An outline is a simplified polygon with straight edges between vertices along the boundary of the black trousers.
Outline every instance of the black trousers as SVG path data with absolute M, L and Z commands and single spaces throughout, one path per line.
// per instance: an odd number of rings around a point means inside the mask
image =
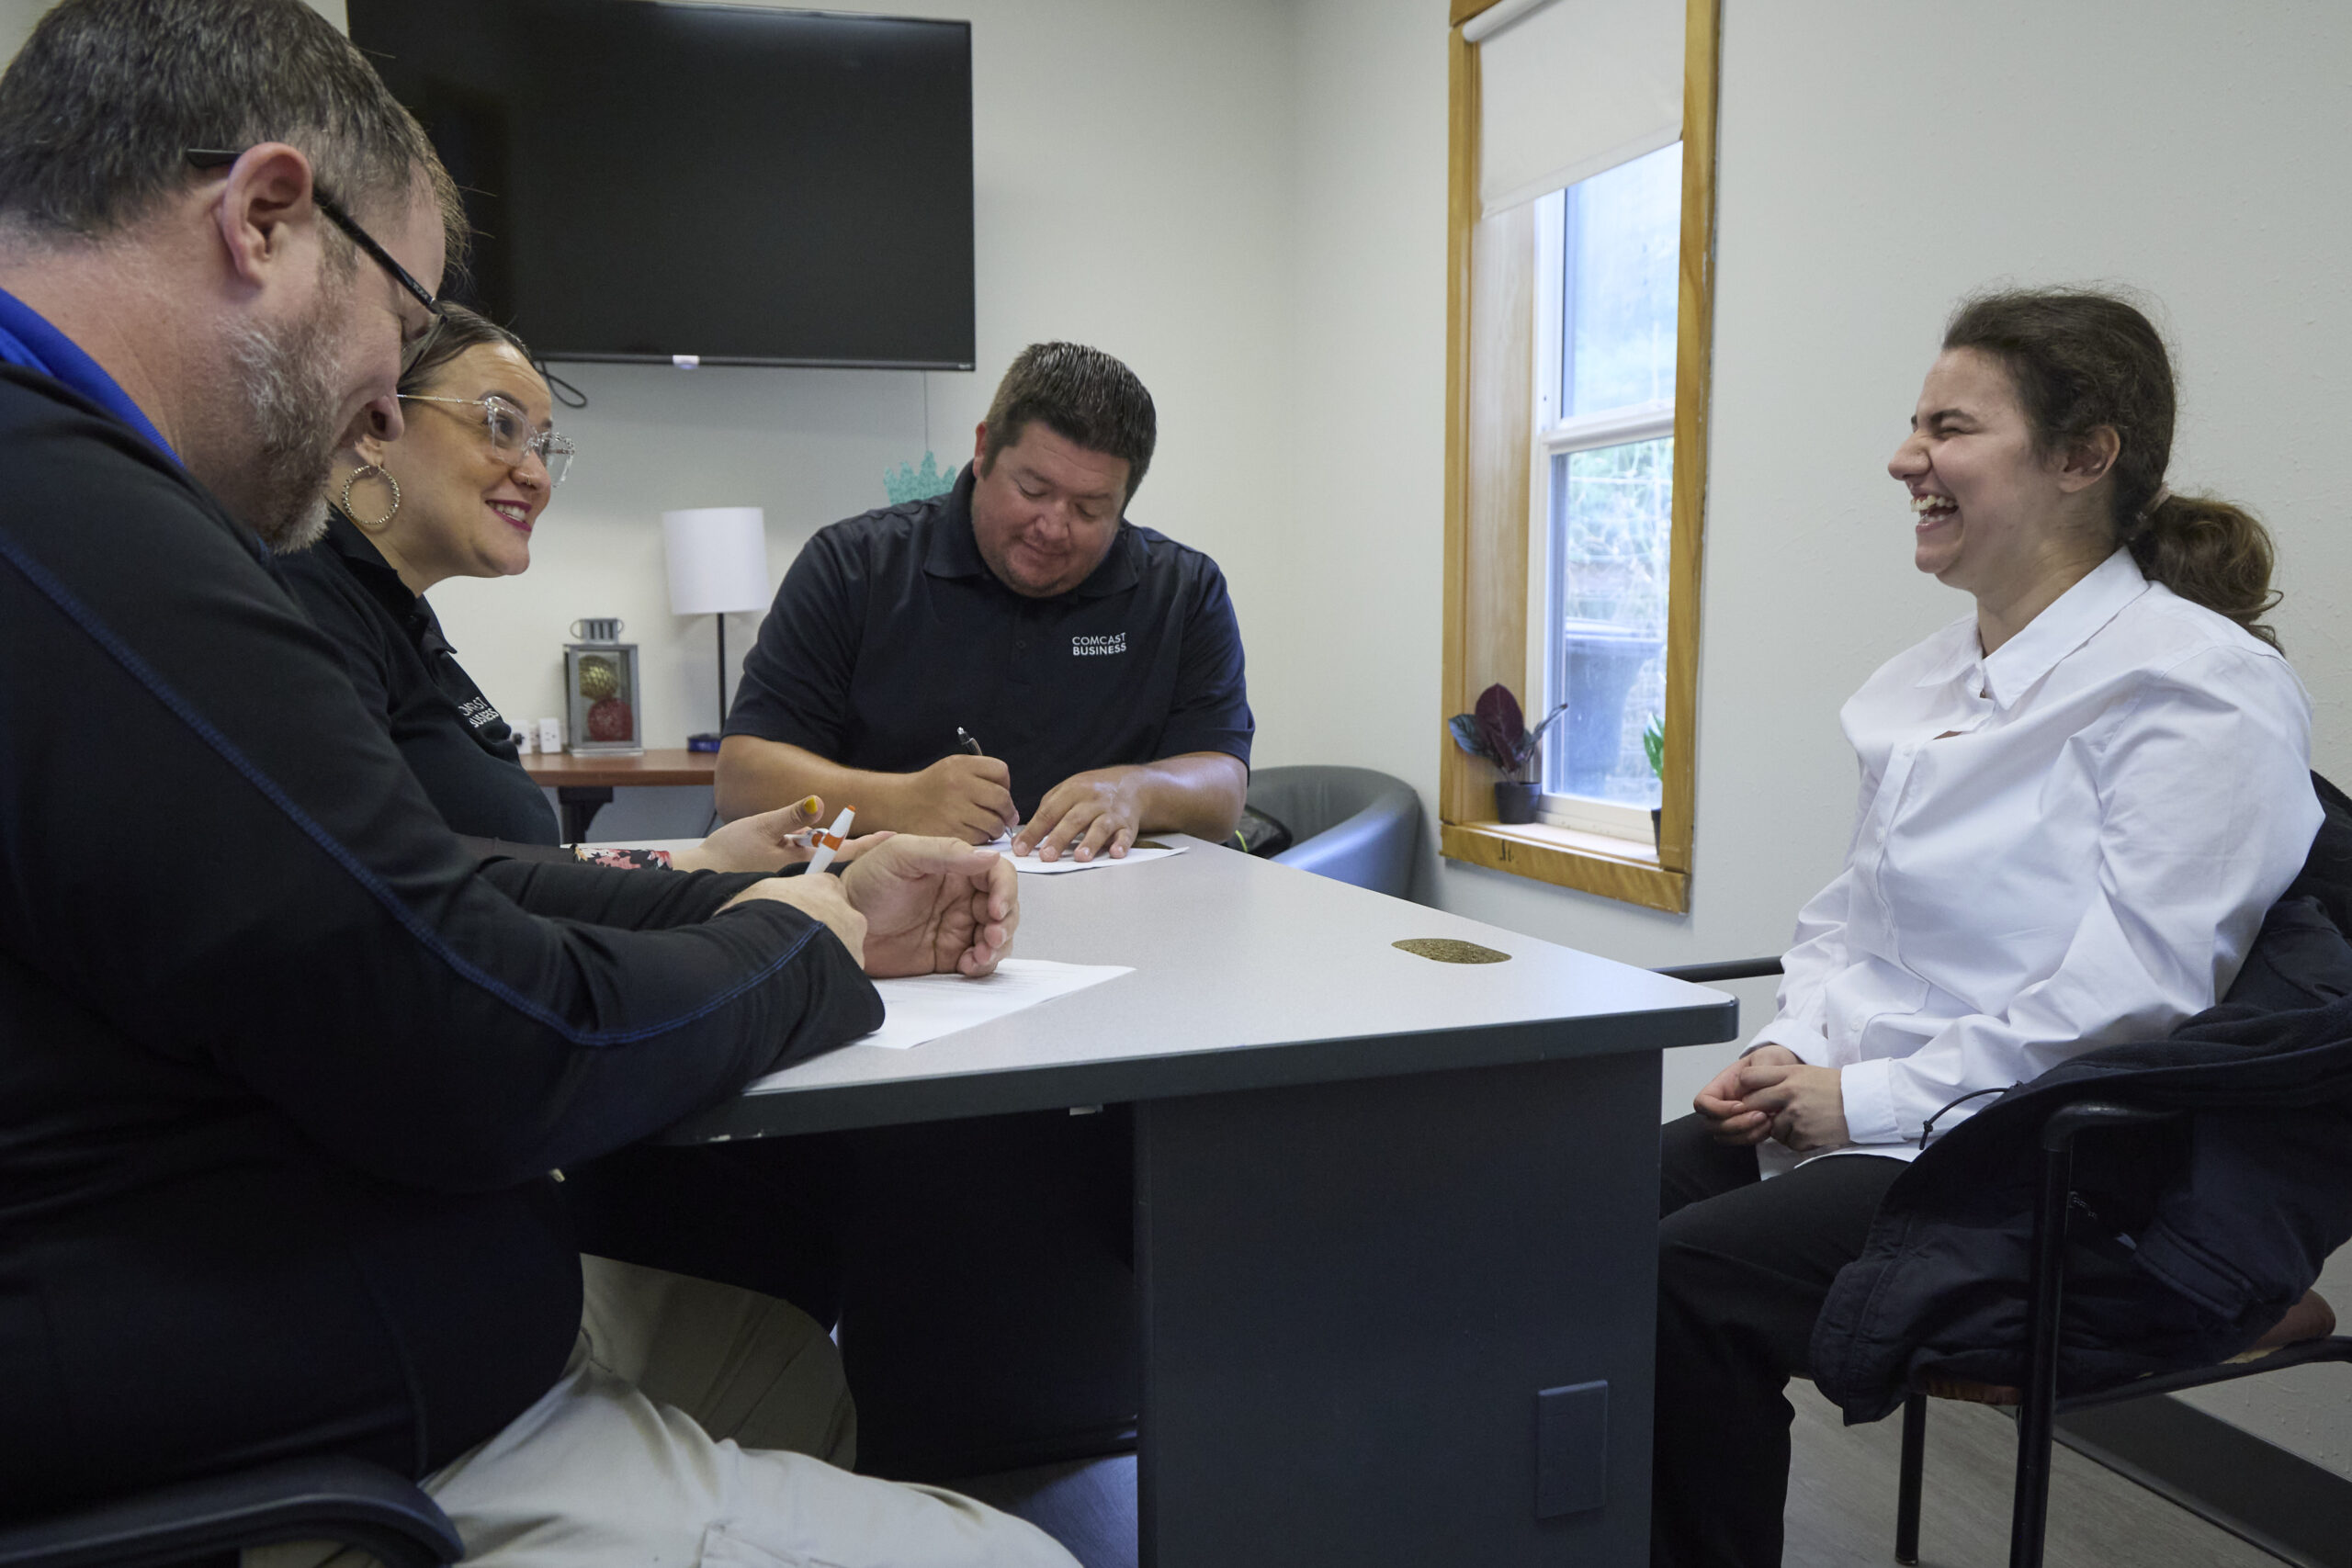
M 1905 1167 L 1883 1156 L 1843 1156 L 1816 1159 L 1769 1182 L 1760 1180 L 1755 1150 L 1717 1145 L 1695 1114 L 1663 1128 L 1652 1541 L 1652 1568 L 1771 1568 L 1781 1562 L 1792 1409 L 1784 1393 L 1790 1377 L 1806 1372 L 1813 1326 L 1837 1271 L 1859 1256 L 1883 1193 Z
M 687 1145 L 637 1145 L 570 1168 L 560 1190 L 581 1251 L 751 1289 L 785 1299 L 831 1329 L 841 1318 L 847 1257 L 862 1187 L 855 1134 L 834 1133 Z
M 561 1189 L 582 1250 L 775 1294 L 834 1326 L 859 1414 L 859 1470 L 896 1479 L 942 1481 L 1130 1447 L 1141 1394 L 1133 1247 L 1132 1109 L 1116 1104 L 1082 1118 L 1057 1111 L 680 1147 L 639 1145 L 569 1170 Z

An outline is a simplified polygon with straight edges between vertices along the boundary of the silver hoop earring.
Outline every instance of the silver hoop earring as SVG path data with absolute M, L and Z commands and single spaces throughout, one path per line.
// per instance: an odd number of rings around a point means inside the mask
M 401 491 L 396 479 L 389 472 L 373 464 L 362 464 L 353 469 L 341 491 L 341 511 L 357 525 L 366 530 L 380 529 L 389 525 L 398 512 L 401 502 Z M 372 522 L 362 522 L 354 513 L 351 502 L 351 492 L 356 483 L 371 477 L 382 479 L 391 490 L 391 505 L 381 517 Z

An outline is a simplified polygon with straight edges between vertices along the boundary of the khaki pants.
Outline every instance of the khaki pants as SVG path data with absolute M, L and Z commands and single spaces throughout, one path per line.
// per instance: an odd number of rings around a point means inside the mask
M 499 1433 L 423 1482 L 465 1540 L 469 1568 L 1075 1568 L 1075 1559 L 1035 1528 L 950 1492 L 853 1475 L 855 1416 L 832 1343 L 811 1319 L 785 1303 L 752 1292 L 591 1257 L 582 1258 L 586 1303 L 580 1340 L 560 1382 Z M 374 1560 L 307 1542 L 245 1552 L 244 1568 L 359 1568 Z

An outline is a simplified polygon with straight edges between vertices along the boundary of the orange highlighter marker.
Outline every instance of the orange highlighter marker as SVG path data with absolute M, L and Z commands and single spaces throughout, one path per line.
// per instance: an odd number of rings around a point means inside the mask
M 854 818 L 854 808 L 845 808 L 841 811 L 829 829 L 814 836 L 816 850 L 808 863 L 805 874 L 813 875 L 821 874 L 828 868 L 842 846 Z

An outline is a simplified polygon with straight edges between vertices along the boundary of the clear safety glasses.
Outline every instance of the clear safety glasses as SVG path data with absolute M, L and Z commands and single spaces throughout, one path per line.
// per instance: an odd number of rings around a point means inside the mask
M 401 401 L 424 401 L 477 410 L 491 450 L 510 467 L 520 467 L 527 455 L 537 457 L 547 472 L 551 487 L 561 482 L 575 450 L 571 443 L 554 430 L 534 433 L 523 411 L 503 398 L 493 395 L 475 400 L 401 394 Z

